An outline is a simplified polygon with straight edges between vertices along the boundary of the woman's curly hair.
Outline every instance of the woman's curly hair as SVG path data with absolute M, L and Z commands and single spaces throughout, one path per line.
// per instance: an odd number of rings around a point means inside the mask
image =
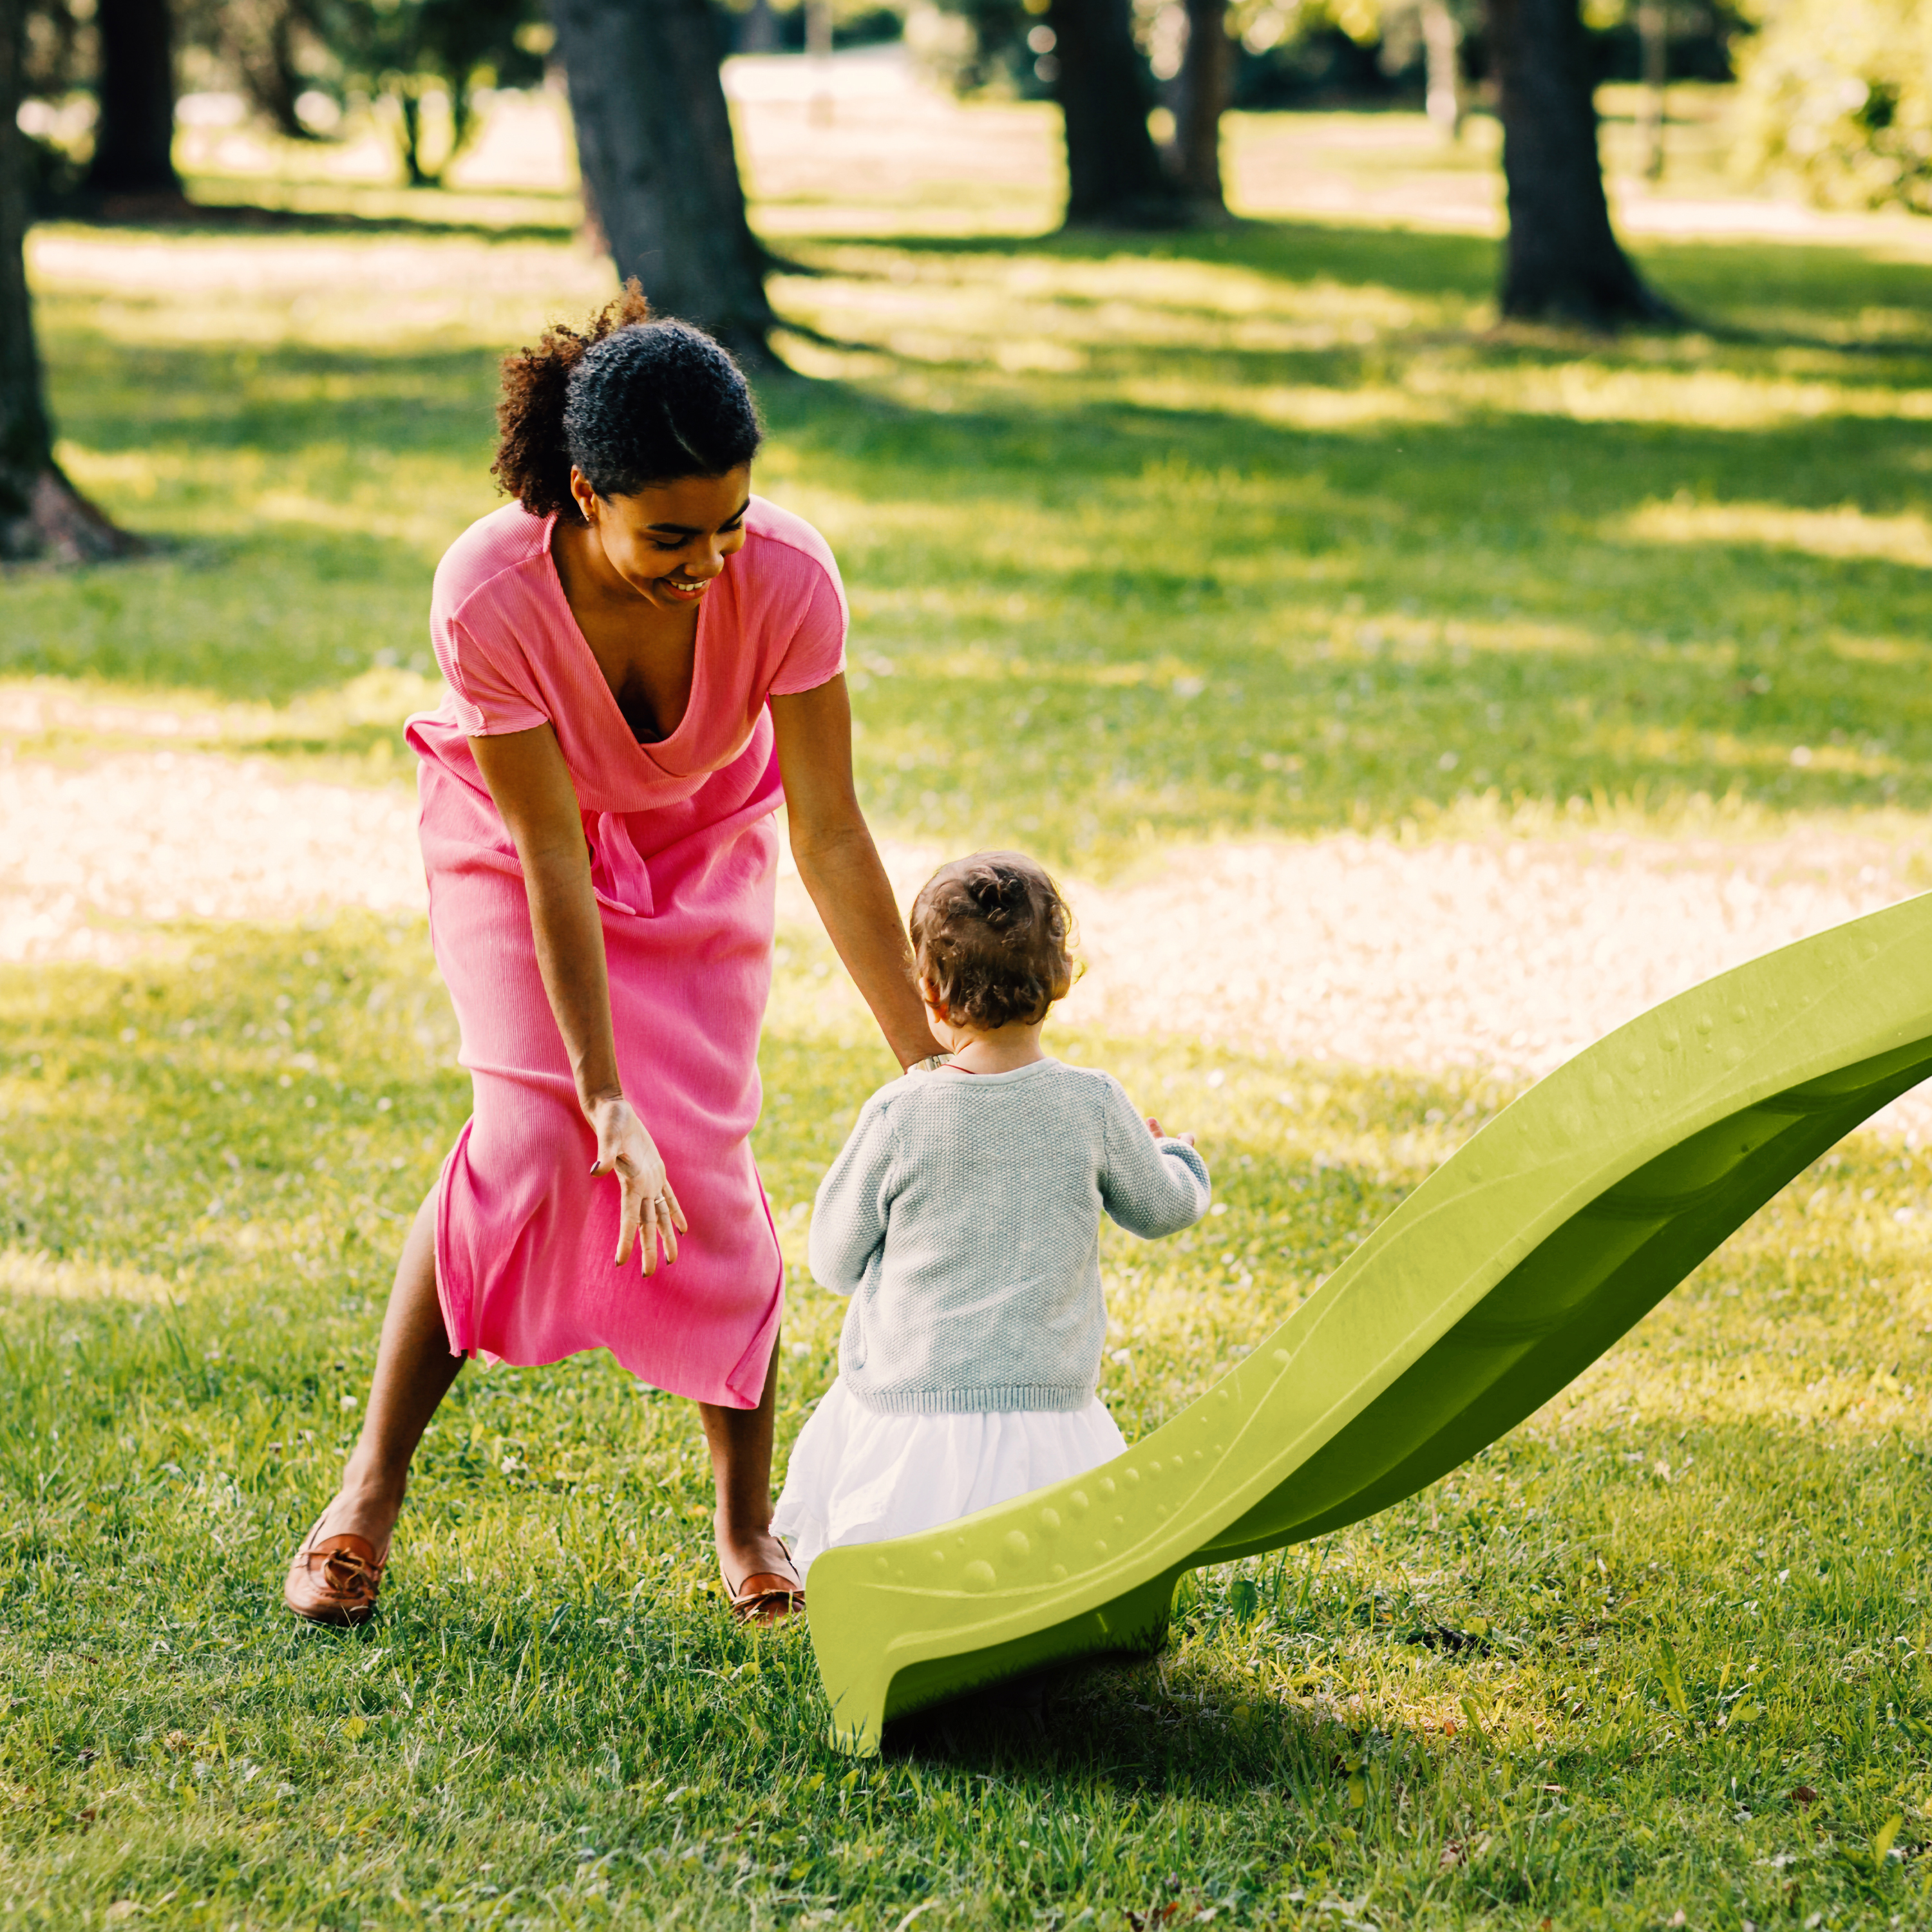
M 673 319 L 655 319 L 635 279 L 579 329 L 553 324 L 534 345 L 503 358 L 497 451 L 491 468 L 500 485 L 532 514 L 577 514 L 569 485 L 572 466 L 581 471 L 601 497 L 631 494 L 650 486 L 692 476 L 717 477 L 750 462 L 761 443 L 763 430 L 748 386 L 730 354 L 703 332 Z
M 1074 978 L 1072 918 L 1053 880 L 1036 862 L 1019 853 L 995 851 L 977 854 L 945 866 L 923 886 L 911 910 L 910 929 L 919 975 L 952 1022 L 988 1032 L 1016 1022 L 1036 1024 L 1070 991 Z

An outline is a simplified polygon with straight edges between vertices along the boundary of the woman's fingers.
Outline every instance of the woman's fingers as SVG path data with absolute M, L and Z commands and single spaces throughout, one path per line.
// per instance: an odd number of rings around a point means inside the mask
M 614 1164 L 620 1187 L 619 1238 L 615 1258 L 616 1264 L 622 1266 L 629 1257 L 638 1232 L 646 1198 L 628 1162 L 620 1161 Z
M 614 1176 L 620 1189 L 620 1221 L 615 1263 L 620 1266 L 628 1261 L 634 1247 L 641 1242 L 640 1263 L 645 1275 L 653 1274 L 660 1264 L 677 1259 L 677 1234 L 687 1230 L 687 1220 L 667 1178 L 662 1160 L 641 1124 L 627 1108 L 619 1108 L 597 1120 L 598 1155 L 591 1170 L 592 1176 Z
M 642 1202 L 639 1234 L 642 1244 L 642 1272 L 647 1276 L 654 1274 L 658 1264 L 660 1225 L 658 1216 L 658 1202 L 655 1194 L 646 1194 Z

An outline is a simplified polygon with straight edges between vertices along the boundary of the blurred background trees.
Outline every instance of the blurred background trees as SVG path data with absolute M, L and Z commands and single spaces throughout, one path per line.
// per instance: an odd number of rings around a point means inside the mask
M 387 105 L 407 180 L 413 185 L 436 184 L 474 131 L 473 96 L 478 87 L 528 86 L 541 80 L 548 37 L 540 0 L 294 0 L 308 36 L 326 52 L 322 71 L 338 99 L 356 94 Z M 433 150 L 424 106 L 433 96 L 440 101 L 442 124 Z
M 56 460 L 26 270 L 24 247 L 34 178 L 27 140 L 18 123 L 26 78 L 26 23 L 22 0 L 0 0 L 0 561 L 52 555 L 70 562 L 94 560 L 128 553 L 136 546 L 75 490 Z
M 173 155 L 177 94 L 227 94 L 281 137 L 315 142 L 373 119 L 388 131 L 406 183 L 439 185 L 472 136 L 485 90 L 536 86 L 552 63 L 568 77 L 589 206 L 618 265 L 668 308 L 705 319 L 748 355 L 760 355 L 773 320 L 763 290 L 767 260 L 748 221 L 718 63 L 731 51 L 820 51 L 897 38 L 956 90 L 1055 101 L 1067 148 L 1067 224 L 1153 230 L 1228 220 L 1220 138 L 1225 112 L 1420 106 L 1446 141 L 1457 139 L 1472 111 L 1500 120 L 1510 226 L 1498 299 L 1504 315 L 1606 326 L 1675 319 L 1633 268 L 1612 232 L 1598 148 L 1595 92 L 1606 80 L 1642 82 L 1638 144 L 1644 172 L 1663 170 L 1665 89 L 1672 81 L 1742 80 L 1734 110 L 1737 166 L 1832 205 L 1932 208 L 1932 11 L 1919 0 L 12 0 L 21 111 L 16 169 L 30 205 L 152 208 L 181 200 Z
M 1761 177 L 1784 176 L 1825 206 L 1860 207 L 1895 206 L 1932 214 L 1932 10 L 1919 0 L 1769 0 L 1758 33 L 1744 53 L 1739 106 L 1742 139 L 1738 159 L 1742 172 Z

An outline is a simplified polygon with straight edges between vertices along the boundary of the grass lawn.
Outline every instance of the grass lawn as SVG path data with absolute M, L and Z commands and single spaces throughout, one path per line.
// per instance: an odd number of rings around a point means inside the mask
M 1932 1628 L 1926 1600 L 1932 1154 L 1859 1136 L 1799 1180 L 1558 1402 L 1450 1478 L 1364 1526 L 1188 1586 L 1168 1650 L 917 1726 L 872 1763 L 834 1756 L 803 1636 L 735 1630 L 711 1589 L 706 1472 L 691 1413 L 597 1358 L 464 1375 L 426 1442 L 382 1616 L 350 1635 L 291 1628 L 278 1581 L 354 1432 L 396 1244 L 467 1106 L 422 926 L 348 919 L 306 931 L 182 931 L 151 962 L 0 972 L 0 1928 L 690 1926 L 1180 1926 L 1852 1928 L 1932 1922 Z M 852 591 L 862 786 L 882 830 L 961 844 L 1010 840 L 1096 872 L 1196 836 L 1622 822 L 1648 828 L 1932 809 L 1932 704 L 1926 697 L 1932 264 L 1903 245 L 1671 242 L 1645 262 L 1710 332 L 1610 343 L 1490 328 L 1492 244 L 1468 236 L 1308 220 L 1142 245 L 976 232 L 866 233 L 786 201 L 780 305 L 845 347 L 792 344 L 813 380 L 771 382 L 763 488 L 827 530 Z M 40 230 L 35 267 L 55 398 L 74 473 L 158 547 L 134 566 L 0 580 L 0 674 L 212 700 L 208 740 L 395 782 L 400 712 L 424 694 L 428 573 L 444 543 L 493 502 L 487 475 L 494 356 L 608 282 L 548 211 L 354 227 L 319 207 L 279 230 Z M 1203 1141 L 1226 1213 L 1165 1245 L 1109 1238 L 1110 1397 L 1130 1438 L 1188 1400 L 1509 1095 L 1489 1082 L 1280 1063 L 1172 1040 L 1060 1039 Z M 832 1373 L 839 1306 L 802 1277 L 806 1204 L 884 1056 L 813 995 L 824 949 L 789 934 L 768 1036 L 760 1155 L 794 1265 L 780 1451 Z M 98 749 L 68 727 L 24 753 Z
M 0 1388 L 2 1924 L 52 1929 L 110 1922 L 244 1927 L 832 1923 L 890 1929 L 928 1900 L 941 1925 L 1122 1924 L 1175 1904 L 1174 1922 L 1573 1925 L 1924 1923 L 1932 1683 L 1924 1564 L 1932 1294 L 1922 1268 L 1932 1160 L 1862 1138 L 1831 1156 L 1549 1410 L 1414 1501 L 1310 1548 L 1202 1576 L 1162 1658 L 1069 1678 L 1038 1714 L 996 1698 L 859 1766 L 834 1756 L 803 1636 L 736 1631 L 712 1591 L 704 1455 L 686 1405 L 640 1391 L 606 1358 L 465 1375 L 427 1440 L 383 1616 L 351 1636 L 294 1628 L 274 1598 L 285 1555 L 327 1492 L 354 1428 L 394 1246 L 466 1107 L 421 929 L 347 921 L 325 932 L 209 939 L 181 964 L 0 976 L 0 1193 L 11 1220 Z M 1130 1437 L 1172 1412 L 1301 1295 L 1502 1096 L 1486 1089 L 1208 1057 L 1184 1046 L 1062 1041 L 1201 1132 L 1227 1207 L 1196 1236 L 1153 1246 L 1110 1239 L 1111 1397 Z M 808 1190 L 882 1062 L 876 1046 L 816 1026 L 794 974 L 765 1048 L 771 1102 L 759 1146 L 796 1262 Z M 782 1444 L 830 1378 L 840 1304 L 803 1283 L 788 1326 Z

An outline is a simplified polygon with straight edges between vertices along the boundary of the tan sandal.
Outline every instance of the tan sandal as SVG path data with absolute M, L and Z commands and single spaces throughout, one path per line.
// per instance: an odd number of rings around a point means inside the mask
M 806 1594 L 802 1582 L 790 1580 L 775 1573 L 763 1572 L 748 1575 L 734 1588 L 721 1567 L 719 1575 L 727 1592 L 731 1616 L 736 1622 L 771 1625 L 805 1610 Z M 791 1555 L 782 1538 L 778 1539 L 789 1563 Z
M 284 1586 L 284 1601 L 291 1612 L 308 1622 L 340 1626 L 354 1626 L 365 1622 L 374 1610 L 388 1558 L 386 1548 L 379 1554 L 366 1539 L 350 1533 L 337 1533 L 317 1539 L 326 1510 L 304 1538 L 291 1563 Z

